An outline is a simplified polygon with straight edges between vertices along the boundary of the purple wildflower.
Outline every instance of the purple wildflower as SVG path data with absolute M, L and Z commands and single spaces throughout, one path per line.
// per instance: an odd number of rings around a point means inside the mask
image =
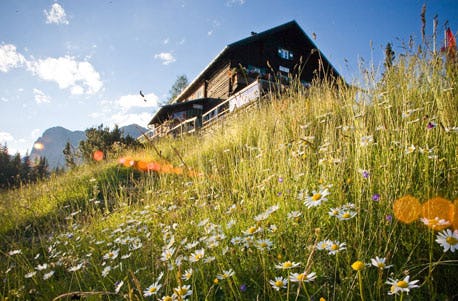
M 380 199 L 380 194 L 377 194 L 377 193 L 373 195 L 372 198 L 373 201 L 377 201 L 377 203 Z

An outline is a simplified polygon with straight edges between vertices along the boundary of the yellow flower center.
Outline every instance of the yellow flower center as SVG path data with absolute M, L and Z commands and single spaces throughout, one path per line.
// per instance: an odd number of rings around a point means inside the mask
M 322 196 L 320 193 L 317 193 L 312 196 L 312 200 L 315 201 L 319 200 Z
M 408 288 L 408 283 L 406 281 L 402 280 L 397 282 L 397 286 L 401 288 Z
M 346 212 L 343 214 L 342 213 L 342 217 L 345 218 L 349 218 L 351 216 L 350 213 Z
M 380 262 L 376 264 L 378 265 L 377 266 L 382 269 L 385 267 L 385 264 L 381 262 Z
M 458 239 L 455 238 L 450 236 L 451 237 L 447 237 L 446 240 L 446 242 L 451 245 L 454 245 L 458 243 Z
M 156 287 L 151 287 L 149 290 L 150 293 L 152 293 L 156 292 L 157 288 L 156 290 Z
M 292 262 L 291 261 L 287 261 L 283 263 L 283 268 L 288 268 L 292 267 Z
M 283 285 L 283 281 L 279 280 L 278 279 L 275 283 L 275 286 L 278 287 L 282 287 Z
M 256 227 L 253 226 L 249 228 L 248 231 L 249 234 L 253 234 L 256 230 Z
M 216 277 L 213 281 L 214 284 L 218 284 L 219 282 L 219 281 Z
M 337 250 L 338 250 L 338 245 L 334 244 L 332 244 L 330 248 L 330 249 L 334 251 Z
M 298 274 L 296 277 L 297 280 L 302 282 L 305 278 L 305 273 L 300 273 L 302 274 Z
M 267 247 L 267 243 L 266 242 L 262 242 L 261 241 L 260 246 L 263 248 Z
M 168 296 L 166 296 L 162 299 L 165 301 L 172 301 L 173 300 L 172 297 Z

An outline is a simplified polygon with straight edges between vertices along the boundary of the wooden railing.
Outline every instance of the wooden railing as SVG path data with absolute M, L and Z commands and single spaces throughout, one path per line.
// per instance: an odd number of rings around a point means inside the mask
M 197 128 L 197 123 L 198 117 L 196 116 L 183 121 L 174 127 L 167 131 L 167 135 L 171 134 L 175 136 L 179 135 L 180 136 L 184 134 L 195 132 Z
M 231 108 L 231 103 L 237 98 L 248 92 L 248 91 L 258 85 L 259 92 L 258 90 L 257 96 L 249 100 L 246 104 L 251 102 L 258 98 L 261 94 L 261 89 L 263 89 L 266 81 L 258 79 L 241 90 L 233 95 L 229 98 L 213 108 L 202 116 L 202 128 L 207 126 L 229 112 L 239 107 Z
M 213 108 L 202 115 L 201 124 L 198 124 L 199 120 L 197 116 L 187 119 L 171 128 L 167 125 L 163 124 L 154 129 L 147 132 L 138 138 L 139 142 L 144 142 L 152 140 L 156 138 L 165 136 L 170 134 L 174 136 L 180 136 L 184 134 L 195 132 L 200 127 L 205 128 L 228 113 L 241 107 L 244 107 L 260 97 L 262 95 L 261 91 L 270 87 L 269 81 L 258 79 Z M 249 98 L 242 101 L 242 104 L 237 105 L 237 98 L 243 98 L 244 95 Z M 255 86 L 258 86 L 259 91 L 254 91 L 251 89 L 255 89 Z M 249 97 L 247 95 L 251 93 L 254 94 Z

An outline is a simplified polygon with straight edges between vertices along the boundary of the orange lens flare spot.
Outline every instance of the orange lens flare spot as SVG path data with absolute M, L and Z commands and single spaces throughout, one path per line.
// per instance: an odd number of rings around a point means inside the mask
M 93 153 L 93 158 L 95 161 L 99 161 L 103 160 L 104 157 L 104 153 L 102 151 L 98 150 Z
M 409 224 L 413 222 L 418 219 L 421 213 L 422 208 L 420 203 L 418 199 L 410 195 L 407 195 L 395 200 L 393 207 L 394 213 L 395 218 L 400 221 L 404 223 Z
M 449 223 L 441 223 L 443 224 L 433 222 L 427 225 L 435 230 L 441 230 L 446 228 L 450 226 L 454 217 L 454 207 L 452 203 L 448 200 L 444 198 L 440 197 L 435 197 L 430 199 L 422 205 L 422 217 L 431 221 L 438 221 L 442 220 Z
M 143 161 L 135 161 L 135 163 L 134 167 L 139 170 L 144 172 L 148 171 L 148 163 Z
M 458 199 L 457 199 L 454 201 L 453 208 L 451 216 L 451 220 L 452 226 L 454 230 L 458 230 Z
M 37 150 L 42 150 L 44 149 L 44 145 L 42 143 L 38 142 L 37 142 L 33 145 L 33 149 L 34 148 Z

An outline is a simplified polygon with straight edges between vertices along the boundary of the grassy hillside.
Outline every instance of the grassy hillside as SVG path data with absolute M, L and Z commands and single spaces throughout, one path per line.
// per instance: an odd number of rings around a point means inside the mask
M 368 77 L 365 91 L 327 84 L 315 84 L 308 91 L 295 86 L 281 95 L 273 93 L 253 109 L 222 122 L 208 132 L 179 139 L 164 139 L 143 150 L 127 151 L 124 157 L 139 161 L 167 162 L 178 168 L 162 172 L 142 172 L 115 162 L 99 162 L 81 167 L 49 181 L 0 194 L 0 297 L 9 300 L 58 300 L 76 298 L 96 300 L 451 300 L 458 297 L 458 252 L 458 235 L 439 228 L 457 229 L 458 200 L 458 104 L 456 75 L 445 67 L 441 58 L 406 55 L 376 84 Z M 430 225 L 436 216 L 444 226 L 428 227 L 420 220 L 421 216 Z M 435 196 L 446 200 L 429 202 L 423 211 L 421 205 Z

